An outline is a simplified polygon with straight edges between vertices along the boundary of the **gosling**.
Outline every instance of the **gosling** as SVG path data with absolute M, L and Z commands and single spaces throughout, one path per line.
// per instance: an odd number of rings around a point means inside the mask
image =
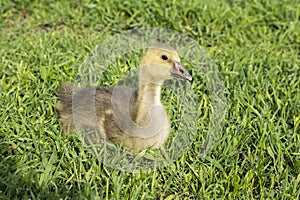
M 160 44 L 155 44 L 148 48 L 140 63 L 138 89 L 118 86 L 112 87 L 95 87 L 77 88 L 68 83 L 63 84 L 58 99 L 57 108 L 59 112 L 62 125 L 63 131 L 67 133 L 81 132 L 90 133 L 93 143 L 101 143 L 105 141 L 110 141 L 116 144 L 121 144 L 122 147 L 133 152 L 139 152 L 148 148 L 160 148 L 166 141 L 170 132 L 170 122 L 165 109 L 161 101 L 161 88 L 164 81 L 173 77 L 191 81 L 192 77 L 180 62 L 178 54 L 172 47 Z

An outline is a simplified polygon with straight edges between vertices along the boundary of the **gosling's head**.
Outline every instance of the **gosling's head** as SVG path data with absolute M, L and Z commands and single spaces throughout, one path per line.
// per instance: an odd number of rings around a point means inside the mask
M 150 46 L 141 61 L 140 78 L 144 79 L 144 81 L 151 82 L 161 83 L 165 80 L 173 78 L 173 77 L 180 78 L 191 81 L 192 77 L 180 62 L 180 59 L 176 51 L 171 47 L 166 45 L 160 44 L 155 44 Z

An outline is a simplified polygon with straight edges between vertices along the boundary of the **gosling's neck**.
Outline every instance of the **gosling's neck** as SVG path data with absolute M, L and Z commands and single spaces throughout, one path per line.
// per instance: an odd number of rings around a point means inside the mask
M 150 117 L 149 112 L 153 106 L 160 106 L 162 105 L 160 97 L 161 95 L 161 87 L 163 83 L 163 81 L 157 81 L 153 82 L 144 78 L 144 77 L 140 75 L 139 79 L 138 100 L 138 110 L 136 119 L 136 123 L 139 125 L 143 126 L 147 125 L 150 121 Z M 154 117 L 156 116 L 151 116 Z

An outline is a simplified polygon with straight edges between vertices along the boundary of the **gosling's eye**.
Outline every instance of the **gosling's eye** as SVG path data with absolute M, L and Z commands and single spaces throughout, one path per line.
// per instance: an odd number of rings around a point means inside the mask
M 162 59 L 166 61 L 167 59 L 168 61 L 168 56 L 163 54 L 161 57 Z

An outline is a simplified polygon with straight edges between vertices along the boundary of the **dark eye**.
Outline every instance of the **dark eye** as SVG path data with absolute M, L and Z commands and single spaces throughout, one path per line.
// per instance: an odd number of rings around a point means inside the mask
M 168 56 L 163 54 L 161 57 L 162 59 L 166 61 L 167 59 L 168 61 Z

